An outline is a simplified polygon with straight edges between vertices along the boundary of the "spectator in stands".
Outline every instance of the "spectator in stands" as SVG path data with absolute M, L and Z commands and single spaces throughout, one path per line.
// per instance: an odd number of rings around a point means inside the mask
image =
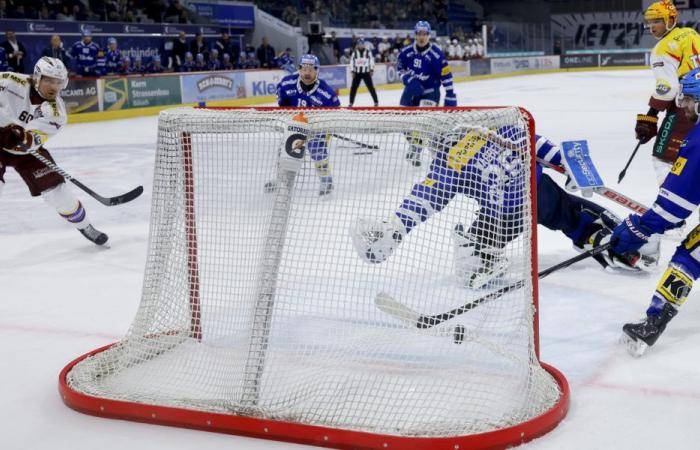
M 296 68 L 294 58 L 292 54 L 292 49 L 288 47 L 277 57 L 276 66 L 288 72 L 288 73 L 292 73 L 296 72 Z
M 284 9 L 281 15 L 282 20 L 289 24 L 293 26 L 299 26 L 299 18 L 298 14 L 296 10 L 293 6 L 289 5 Z
M 336 35 L 336 31 L 331 31 L 330 36 L 327 43 L 332 46 L 335 59 L 337 62 L 340 58 L 341 54 L 341 47 Z
M 275 51 L 273 47 L 268 43 L 267 37 L 263 37 L 261 44 L 257 51 L 257 60 L 259 61 L 260 67 L 266 69 L 275 68 Z
M 231 40 L 228 32 L 225 31 L 221 33 L 220 39 L 218 39 L 214 45 L 214 48 L 218 50 L 220 57 L 221 57 L 225 54 L 233 55 L 237 57 L 237 46 L 234 47 L 233 43 Z
M 7 58 L 7 54 L 4 48 L 0 46 L 0 72 L 4 72 L 11 71 L 9 67 Z
M 75 17 L 70 13 L 68 5 L 63 4 L 65 5 L 61 5 L 61 9 L 60 10 L 56 15 L 56 20 L 59 21 L 75 21 Z
M 63 43 L 59 35 L 52 35 L 50 42 L 50 46 L 43 50 L 41 56 L 46 56 L 58 59 L 62 61 L 66 67 L 68 67 L 69 59 L 63 47 Z
M 379 54 L 383 54 L 391 49 L 392 45 L 389 42 L 388 38 L 385 36 L 377 46 L 377 50 Z
M 207 69 L 207 63 L 205 59 L 204 54 L 200 53 L 197 53 L 195 60 L 195 64 L 194 69 L 196 71 L 206 71 Z
M 403 40 L 400 36 L 396 36 L 395 41 L 394 39 L 393 49 L 396 49 L 400 51 L 405 47 L 403 44 L 404 41 Z
M 186 53 L 188 53 L 188 47 L 186 39 L 186 33 L 183 31 L 179 31 L 178 38 L 173 41 L 173 46 L 172 51 L 174 60 L 173 61 L 173 69 L 180 72 L 180 67 L 184 62 Z
M 394 48 L 388 57 L 387 62 L 392 63 L 397 63 L 400 52 L 398 49 Z
M 351 51 L 353 51 L 349 48 L 345 48 L 344 51 L 343 55 L 340 57 L 339 62 L 341 64 L 349 64 L 350 62 Z
M 190 51 L 195 55 L 202 54 L 205 62 L 209 60 L 209 50 L 204 40 L 203 36 L 201 32 L 197 32 L 193 41 L 190 46 Z
M 233 70 L 235 69 L 234 65 L 231 60 L 231 56 L 227 53 L 224 53 L 222 59 L 222 70 Z
M 194 58 L 192 53 L 188 51 L 184 54 L 184 59 L 178 70 L 181 72 L 191 72 L 196 70 L 196 68 Z
M 10 18 L 9 15 L 9 11 L 7 5 L 7 1 L 5 0 L 0 0 L 0 19 L 5 19 Z
M 106 74 L 118 74 L 122 63 L 122 56 L 120 51 L 117 46 L 117 40 L 113 37 L 108 38 L 108 48 L 105 55 L 106 61 Z
M 146 70 L 146 73 L 150 73 L 154 74 L 158 73 L 162 73 L 164 72 L 164 68 L 162 65 L 161 61 L 161 57 L 158 55 L 154 55 L 151 60 L 151 61 Z
M 19 73 L 25 73 L 25 66 L 24 62 L 26 54 L 26 50 L 23 44 L 16 39 L 15 31 L 9 30 L 5 32 L 6 40 L 0 44 L 6 51 L 8 64 L 12 71 Z
M 207 68 L 210 71 L 216 71 L 221 70 L 221 63 L 219 59 L 219 51 L 215 48 L 213 48 L 210 53 L 210 57 Z
M 88 29 L 84 29 L 82 33 L 82 40 L 76 42 L 71 48 L 69 53 L 74 61 L 74 68 L 76 75 L 83 76 L 94 76 L 96 75 L 95 71 L 97 62 L 97 56 L 99 48 L 92 40 L 92 32 Z
M 451 43 L 447 47 L 447 52 L 446 52 L 448 60 L 460 60 L 463 58 L 464 54 L 462 47 L 457 39 L 453 39 Z

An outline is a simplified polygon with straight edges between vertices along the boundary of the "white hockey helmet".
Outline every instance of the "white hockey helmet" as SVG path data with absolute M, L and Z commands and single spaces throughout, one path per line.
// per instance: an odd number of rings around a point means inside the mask
M 41 77 L 45 76 L 58 79 L 62 81 L 61 90 L 65 89 L 68 83 L 68 73 L 66 67 L 60 59 L 44 56 L 37 61 L 34 67 L 33 77 L 36 87 L 38 87 Z

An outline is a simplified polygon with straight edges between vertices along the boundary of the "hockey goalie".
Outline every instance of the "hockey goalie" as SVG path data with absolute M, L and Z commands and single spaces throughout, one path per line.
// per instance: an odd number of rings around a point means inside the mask
M 383 263 L 416 227 L 444 208 L 459 194 L 465 195 L 479 203 L 478 215 L 469 226 L 457 222 L 452 232 L 455 274 L 463 285 L 470 288 L 480 288 L 504 274 L 508 268 L 505 247 L 520 235 L 523 229 L 522 209 L 526 200 L 527 172 L 524 168 L 524 155 L 527 151 L 528 135 L 521 129 L 510 126 L 495 131 L 484 129 L 457 129 L 432 144 L 435 155 L 426 177 L 415 185 L 396 211 L 388 219 L 375 220 L 363 218 L 358 219 L 352 231 L 353 244 L 360 258 L 369 263 Z M 561 231 L 571 240 L 577 250 L 584 251 L 598 245 L 620 221 L 616 215 L 592 201 L 569 194 L 546 175 L 537 166 L 538 222 L 551 229 Z M 610 251 L 599 254 L 595 258 L 605 269 L 638 272 L 648 271 L 657 265 L 659 248 L 657 241 L 639 252 L 616 254 Z M 543 137 L 536 136 L 537 156 L 551 164 L 559 165 L 561 160 L 559 147 Z

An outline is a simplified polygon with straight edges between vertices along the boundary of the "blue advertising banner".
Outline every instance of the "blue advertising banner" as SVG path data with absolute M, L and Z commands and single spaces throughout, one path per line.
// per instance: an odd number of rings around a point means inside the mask
M 320 68 L 319 77 L 325 81 L 334 89 L 340 89 L 348 87 L 347 78 L 347 66 L 324 66 Z
M 240 72 L 215 72 L 213 73 L 208 73 L 188 75 L 182 75 L 181 80 L 182 103 L 190 103 L 217 100 L 225 100 L 242 98 L 246 98 L 244 73 Z
M 208 19 L 213 23 L 240 28 L 254 28 L 255 24 L 255 14 L 253 5 L 231 4 L 218 4 L 203 2 L 189 2 L 189 7 L 197 13 L 200 17 Z

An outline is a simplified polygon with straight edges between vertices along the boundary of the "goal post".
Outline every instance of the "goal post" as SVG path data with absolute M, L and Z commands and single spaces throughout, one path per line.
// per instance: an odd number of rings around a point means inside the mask
M 73 409 L 93 415 L 348 449 L 418 449 L 506 448 L 540 436 L 555 427 L 568 411 L 568 384 L 560 371 L 539 361 L 534 150 L 534 120 L 525 109 L 513 107 L 478 108 L 370 108 L 366 109 L 178 108 L 161 112 L 155 161 L 149 244 L 141 302 L 133 322 L 124 339 L 71 361 L 60 374 L 59 389 L 64 402 Z M 476 288 L 470 285 L 458 256 L 461 230 L 468 230 L 484 253 L 489 242 L 488 263 L 496 259 L 507 268 Z M 420 328 L 381 309 L 374 300 L 384 294 L 423 314 L 438 314 L 474 300 L 478 305 L 438 326 Z M 397 224 L 384 260 L 368 260 L 355 239 L 359 223 Z M 477 300 L 513 282 L 523 285 L 487 302 Z M 418 168 L 406 161 L 406 153 L 419 149 L 422 163 Z M 373 242 L 387 236 L 371 230 L 362 236 Z M 483 271 L 483 259 L 469 262 L 474 272 Z

